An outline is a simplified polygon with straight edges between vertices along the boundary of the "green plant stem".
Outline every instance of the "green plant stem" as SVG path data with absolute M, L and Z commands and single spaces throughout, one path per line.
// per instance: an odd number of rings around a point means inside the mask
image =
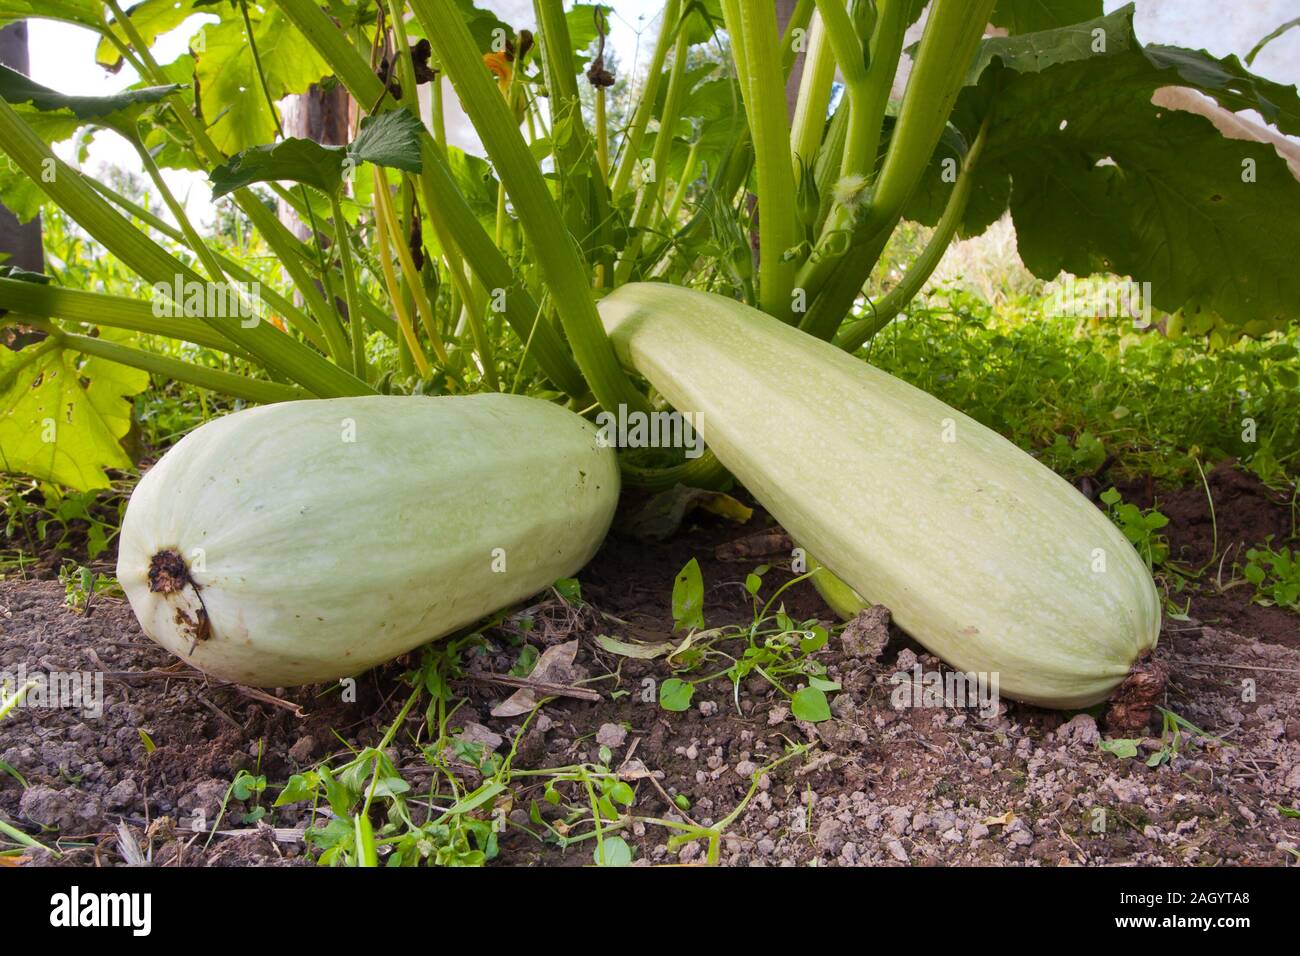
M 509 192 L 519 220 L 532 245 L 553 296 L 578 365 L 601 404 L 608 409 L 625 405 L 632 410 L 649 411 L 648 402 L 635 388 L 619 364 L 596 311 L 586 271 L 546 183 L 503 98 L 491 80 L 454 0 L 412 0 L 411 6 L 429 38 Z
M 767 4 L 725 0 L 723 10 L 733 45 L 743 45 L 747 68 L 741 76 L 741 87 L 754 146 L 758 196 L 759 240 L 759 305 L 765 312 L 789 322 L 793 320 L 791 292 L 794 284 L 795 265 L 785 254 L 798 243 L 798 224 L 795 202 L 796 198 L 784 88 L 780 72 L 766 67 L 781 61 L 774 6 Z
M 280 314 L 311 343 L 322 351 L 328 351 L 328 345 L 318 325 L 307 315 L 281 294 L 235 260 L 213 250 L 225 274 L 243 283 L 259 283 L 261 296 L 274 311 Z M 188 245 L 183 233 L 145 208 L 133 202 L 98 180 L 88 180 L 91 186 L 120 208 L 168 238 L 183 245 Z
M 401 73 L 402 101 L 416 116 L 420 114 L 417 81 L 410 41 L 406 29 L 404 3 L 400 0 L 387 0 L 388 18 L 397 46 L 397 59 Z M 402 235 L 410 237 L 416 212 L 412 191 L 404 189 L 401 220 Z M 435 315 L 431 314 L 426 318 L 426 329 L 439 360 L 446 366 L 446 351 L 442 341 Z M 443 256 L 448 271 L 462 269 L 461 254 L 455 244 L 441 241 Z M 419 175 L 423 192 L 424 182 L 431 174 L 426 167 Z M 420 274 L 406 278 L 408 285 L 422 281 Z M 401 238 L 394 236 L 394 242 L 399 246 L 406 247 Z M 386 187 L 388 177 L 384 174 L 383 180 Z M 407 177 L 401 177 L 404 184 Z M 424 300 L 430 299 L 426 293 Z
M 454 284 L 459 288 L 465 310 L 465 315 L 479 360 L 484 379 L 492 390 L 499 391 L 500 386 L 495 367 L 495 360 L 488 333 L 484 323 L 484 318 L 486 311 L 486 295 L 479 281 L 468 274 L 462 263 L 451 275 Z
M 267 382 L 219 370 L 207 368 L 100 338 L 65 332 L 47 321 L 43 327 L 61 346 L 83 354 L 97 357 L 244 400 L 264 404 L 310 398 L 309 394 L 298 388 L 273 382 Z
M 117 213 L 77 172 L 58 159 L 7 103 L 0 101 L 0 139 L 11 159 L 77 223 L 146 281 L 170 285 L 177 280 L 202 284 L 200 277 Z M 320 397 L 363 394 L 371 391 L 365 384 L 293 338 L 263 321 L 250 328 L 217 317 L 202 317 L 207 324 L 252 355 L 269 370 L 284 375 Z M 46 180 L 47 170 L 53 177 Z
M 619 462 L 624 482 L 627 486 L 653 492 L 669 490 L 679 484 L 693 487 L 717 490 L 723 488 L 730 480 L 730 475 L 710 450 L 706 450 L 699 458 L 687 460 L 681 464 L 664 468 L 647 468 L 630 464 L 621 457 Z
M 813 19 L 808 36 L 808 43 L 792 125 L 791 140 L 792 163 L 802 162 L 810 167 L 816 160 L 826 123 L 827 109 L 835 76 L 836 63 L 831 50 L 823 19 L 818 15 Z
M 226 337 L 215 332 L 206 323 L 186 317 L 156 316 L 152 305 L 132 298 L 0 278 L 0 309 L 8 310 L 6 315 L 0 315 L 0 325 L 21 322 L 23 315 L 96 325 L 177 339 L 231 355 L 245 357 Z
M 672 39 L 681 19 L 681 0 L 667 0 L 662 12 L 660 26 L 646 79 L 631 122 L 620 150 L 613 180 L 610 187 L 612 198 L 616 200 L 628 189 L 633 168 L 639 160 L 642 143 L 653 111 L 667 55 Z
M 843 0 L 816 0 L 817 10 L 822 20 L 827 39 L 847 88 L 851 89 L 861 85 L 867 78 L 868 73 L 864 59 L 864 51 L 851 18 Z
M 0 834 L 20 845 L 33 849 L 41 849 L 51 853 L 57 858 L 61 858 L 62 854 L 43 844 L 4 821 L 0 819 Z
M 700 139 L 698 137 L 691 145 L 675 190 L 665 215 L 668 224 L 670 229 L 676 221 L 681 209 L 690 184 L 694 181 L 699 158 Z
M 814 302 L 800 326 L 818 337 L 830 340 L 866 281 L 939 141 L 996 0 L 934 0 L 887 152 L 868 207 L 854 226 L 854 240 L 846 255 L 834 258 L 814 256 L 796 280 Z M 813 274 L 804 278 L 810 267 Z
M 213 282 L 223 283 L 226 279 L 223 269 L 211 251 L 202 240 L 190 222 L 184 208 L 172 194 L 152 156 L 135 130 L 118 130 L 135 150 L 146 172 L 179 225 L 187 246 L 195 255 Z
M 899 283 L 873 307 L 873 315 L 844 326 L 834 340 L 836 345 L 850 352 L 857 350 L 893 320 L 921 290 L 940 262 L 956 234 L 964 216 L 973 186 L 973 171 L 982 152 L 987 133 L 987 120 L 965 158 L 958 180 L 953 187 L 943 213 L 925 247 Z
M 576 79 L 577 70 L 562 0 L 534 0 L 534 9 L 540 29 L 538 36 L 549 99 L 552 128 L 564 131 L 564 135 L 551 137 L 552 152 L 560 183 L 559 206 L 569 233 L 589 249 L 594 234 L 609 217 L 604 204 L 605 193 L 583 112 Z M 514 70 L 509 94 L 512 98 L 519 79 L 519 70 Z
M 689 45 L 689 36 L 685 28 L 679 30 L 674 45 L 674 58 L 651 163 L 651 175 L 641 188 L 633 215 L 632 224 L 633 234 L 615 269 L 614 286 L 625 284 L 630 278 L 639 258 L 645 231 L 649 225 L 658 202 L 660 187 L 668 167 L 674 134 L 685 93 L 686 64 Z
M 894 222 L 913 191 L 942 134 L 995 4 L 995 0 L 934 0 L 904 97 L 900 112 L 871 202 L 865 231 L 869 236 L 877 229 Z
M 839 177 L 860 176 L 867 183 L 874 171 L 884 117 L 902 49 L 912 0 L 881 0 L 879 16 L 870 44 L 871 66 L 869 71 L 863 68 L 863 47 L 853 34 L 853 25 L 843 5 L 830 0 L 818 0 L 820 9 L 826 7 L 828 28 L 840 41 L 834 52 L 846 79 L 846 96 L 848 111 L 838 172 Z M 831 253 L 839 237 L 847 235 L 853 228 L 854 210 L 842 204 L 828 206 L 829 212 L 819 237 L 819 248 L 799 272 L 795 284 L 814 298 L 834 266 L 837 258 Z M 845 71 L 844 62 L 851 62 L 851 68 Z
M 403 277 L 411 293 L 435 355 L 444 366 L 447 362 L 447 354 L 438 331 L 435 309 L 425 292 L 413 259 L 404 239 L 392 205 L 386 170 L 382 167 L 374 166 L 375 184 L 374 188 L 376 209 L 380 217 L 377 227 L 387 229 L 390 243 L 396 253 Z
M 432 368 L 415 331 L 414 325 L 400 284 L 393 269 L 387 233 L 378 192 L 384 185 L 376 167 L 374 171 L 375 209 L 375 232 L 379 248 L 379 260 L 382 278 L 398 319 L 398 324 L 408 351 L 422 378 L 428 380 L 432 374 Z
M 608 182 L 610 167 L 609 145 L 606 94 L 604 86 L 595 86 L 594 91 L 594 119 L 596 128 L 597 150 L 597 161 L 603 178 Z
M 827 127 L 815 165 L 815 180 L 820 200 L 817 228 L 818 235 L 823 229 L 835 202 L 835 186 L 838 180 L 843 157 L 846 146 L 851 109 L 848 100 L 844 97 L 837 107 Z
M 581 110 L 576 108 L 579 98 L 577 82 L 577 70 L 562 0 L 534 0 L 533 4 L 536 19 L 539 27 L 542 50 L 545 60 L 545 73 L 553 114 L 571 113 L 575 124 L 575 134 L 581 134 L 585 140 L 586 129 Z M 557 105 L 562 100 L 565 106 Z
M 522 342 L 534 337 L 533 354 L 540 368 L 559 389 L 580 400 L 590 394 L 587 384 L 559 334 L 548 322 L 542 321 L 533 337 L 534 324 L 539 313 L 533 296 L 515 278 L 508 262 L 476 217 L 457 186 L 446 159 L 445 136 L 441 122 L 441 86 L 434 83 L 435 120 L 433 135 L 421 139 L 422 172 L 420 182 L 423 209 L 443 247 L 455 246 L 488 289 L 506 289 L 506 320 Z M 279 7 L 311 43 L 358 103 L 377 103 L 384 91 L 383 85 L 329 17 L 310 0 L 275 0 Z
M 419 115 L 418 88 L 410 42 L 406 31 L 404 3 L 400 0 L 386 0 L 388 14 L 388 22 L 393 32 L 397 47 L 397 58 L 401 74 L 402 101 L 411 106 L 417 116 Z
M 250 220 L 276 255 L 281 265 L 289 274 L 309 310 L 326 330 L 338 323 L 338 316 L 331 303 L 327 303 L 304 267 L 298 241 L 256 195 L 245 187 L 232 192 L 232 199 Z M 221 164 L 226 158 L 211 139 L 202 123 L 191 111 L 178 92 L 167 98 L 174 114 L 191 139 L 192 150 L 200 161 L 211 167 Z M 167 79 L 131 20 L 123 14 L 114 0 L 107 1 L 138 53 L 141 65 L 140 73 L 160 85 L 166 84 Z M 125 57 L 131 51 L 110 31 L 107 35 Z
M 307 186 L 300 183 L 297 187 L 302 203 L 300 214 L 305 214 L 313 242 L 327 306 L 333 306 L 336 300 L 331 280 L 329 262 L 311 204 Z M 269 116 L 279 138 L 284 139 L 285 135 L 266 77 L 256 40 L 255 32 L 247 8 L 247 0 L 238 0 L 253 63 Z M 329 308 L 330 315 L 324 322 L 330 353 L 336 363 L 346 366 L 348 357 L 348 344 L 335 309 Z M 353 355 L 352 372 L 364 380 L 364 364 L 358 365 Z M 349 301 L 349 314 L 354 315 L 353 302 Z M 345 231 L 346 226 L 336 226 L 336 236 L 340 228 Z
M 435 143 L 445 152 L 446 146 L 445 124 L 441 76 L 431 84 L 431 124 Z
M 841 169 L 842 174 L 860 174 L 872 179 L 885 116 L 908 26 L 909 12 L 914 0 L 880 0 L 878 20 L 870 42 L 871 67 L 865 83 L 851 105 L 848 137 Z
M 353 373 L 364 381 L 367 377 L 364 326 L 357 287 L 352 254 L 347 235 L 347 225 L 337 193 L 330 196 L 332 215 L 335 226 L 336 241 L 334 247 L 338 250 L 343 272 L 345 295 L 350 325 L 352 351 L 351 360 Z

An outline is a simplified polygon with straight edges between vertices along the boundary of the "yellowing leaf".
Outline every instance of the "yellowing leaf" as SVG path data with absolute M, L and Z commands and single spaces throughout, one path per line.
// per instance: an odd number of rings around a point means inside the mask
M 16 353 L 0 348 L 0 468 L 84 491 L 109 485 L 105 468 L 130 468 L 131 462 L 119 443 L 132 424 L 130 397 L 144 390 L 150 381 L 147 373 L 98 359 L 81 360 L 78 354 L 58 348 L 47 340 Z

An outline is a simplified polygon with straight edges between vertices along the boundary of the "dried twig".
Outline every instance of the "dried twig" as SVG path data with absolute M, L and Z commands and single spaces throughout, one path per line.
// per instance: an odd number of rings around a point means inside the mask
M 531 690 L 544 696 L 559 696 L 594 702 L 600 702 L 603 698 L 599 693 L 592 690 L 566 685 L 534 681 L 530 679 L 484 672 L 464 675 L 463 679 L 474 681 Z

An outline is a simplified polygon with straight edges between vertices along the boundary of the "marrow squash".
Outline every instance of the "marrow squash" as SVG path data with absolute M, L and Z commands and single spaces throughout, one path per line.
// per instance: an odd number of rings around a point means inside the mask
M 488 394 L 465 397 L 367 397 L 291 402 L 242 411 L 204 425 L 176 444 L 139 482 L 128 504 L 120 542 L 117 576 L 146 634 L 199 669 L 231 681 L 260 686 L 287 686 L 352 676 L 519 601 L 581 568 L 596 552 L 611 523 L 620 487 L 615 452 L 599 444 L 594 427 L 563 407 L 522 396 Z
M 714 454 L 808 552 L 864 599 L 888 606 L 897 624 L 955 669 L 998 674 L 1001 695 L 1057 708 L 1083 708 L 1105 699 L 1155 645 L 1160 627 L 1160 603 L 1150 573 L 1130 544 L 1102 512 L 1059 476 L 997 434 L 935 398 L 822 341 L 730 298 L 659 284 L 636 283 L 619 288 L 600 302 L 601 316 L 621 361 L 647 379 L 678 411 L 698 414 L 701 433 Z

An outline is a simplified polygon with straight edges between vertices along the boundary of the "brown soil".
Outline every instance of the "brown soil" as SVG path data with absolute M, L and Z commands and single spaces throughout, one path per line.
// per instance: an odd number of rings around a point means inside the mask
M 1164 532 L 1170 541 L 1170 559 L 1186 569 L 1200 571 L 1189 593 L 1171 595 L 1180 606 L 1191 597 L 1190 615 L 1203 622 L 1231 628 L 1262 640 L 1300 648 L 1300 624 L 1295 614 L 1282 609 L 1263 606 L 1252 601 L 1253 588 L 1245 585 L 1224 587 L 1234 580 L 1234 562 L 1244 562 L 1244 552 L 1272 538 L 1272 547 L 1299 546 L 1296 531 L 1300 518 L 1300 500 L 1293 500 L 1292 494 L 1271 490 L 1251 474 L 1235 467 L 1233 461 L 1225 461 L 1206 475 L 1210 495 L 1200 483 L 1172 489 L 1153 488 L 1145 482 L 1120 487 L 1126 499 L 1144 508 L 1155 506 L 1171 520 Z
M 581 577 L 586 608 L 576 613 L 553 597 L 531 612 L 542 623 L 528 637 L 539 649 L 577 639 L 575 670 L 594 679 L 601 701 L 552 700 L 519 743 L 516 769 L 553 767 L 596 758 L 601 742 L 612 746 L 615 766 L 652 772 L 658 785 L 634 779 L 637 815 L 682 818 L 660 792 L 689 797 L 691 818 L 707 825 L 725 816 L 746 796 L 752 773 L 798 743 L 808 751 L 763 778 L 757 795 L 722 838 L 721 861 L 731 865 L 1016 864 L 1295 864 L 1300 862 L 1300 819 L 1285 815 L 1300 787 L 1300 656 L 1295 614 L 1245 604 L 1247 588 L 1192 596 L 1191 621 L 1168 621 L 1155 658 L 1171 675 L 1160 703 L 1216 739 L 1184 733 L 1178 754 L 1153 768 L 1145 760 L 1165 746 L 1157 726 L 1136 741 L 1139 758 L 1121 758 L 1099 749 L 1095 716 L 1062 714 L 1007 701 L 989 718 L 971 709 L 893 709 L 891 676 L 920 662 L 927 671 L 940 665 L 895 629 L 877 658 L 871 640 L 853 632 L 818 653 L 843 690 L 832 696 L 833 720 L 815 725 L 793 720 L 786 700 L 761 680 L 743 683 L 736 698 L 725 679 L 699 689 L 690 711 L 671 714 L 642 699 L 643 680 L 670 676 L 664 661 L 632 661 L 611 655 L 592 640 L 601 633 L 639 641 L 670 637 L 669 593 L 674 575 L 691 556 L 700 559 L 708 624 L 749 622 L 752 610 L 741 582 L 763 555 L 726 545 L 766 527 L 760 512 L 743 528 L 708 515 L 670 540 L 652 546 L 615 535 Z M 308 861 L 300 836 L 307 812 L 296 805 L 246 824 L 252 801 L 231 800 L 219 834 L 207 847 L 192 825 L 212 826 L 234 774 L 259 768 L 270 784 L 261 804 L 268 806 L 289 775 L 331 758 L 378 740 L 406 697 L 400 662 L 361 677 L 355 704 L 313 687 L 282 692 L 280 702 L 201 677 L 142 636 L 125 602 L 97 596 L 86 613 L 71 610 L 54 581 L 0 581 L 0 672 L 92 671 L 104 674 L 103 713 L 98 718 L 67 709 L 18 708 L 0 726 L 0 817 L 64 853 L 29 853 L 32 863 L 119 865 L 138 854 L 160 865 L 291 865 Z M 1289 510 L 1237 472 L 1213 475 L 1221 547 L 1240 536 L 1245 545 L 1289 535 Z M 1202 564 L 1209 552 L 1193 491 L 1160 495 L 1175 553 Z M 512 743 L 523 720 L 489 715 L 511 689 L 469 680 L 455 687 L 466 699 L 451 725 L 479 724 Z M 499 865 L 590 863 L 590 842 L 563 851 L 513 828 L 502 837 Z M 700 862 L 704 850 L 697 842 L 670 853 L 663 827 L 636 824 L 626 834 L 639 862 Z M 466 661 L 471 671 L 505 673 L 519 655 L 508 629 L 487 631 L 489 646 Z M 802 584 L 786 593 L 793 617 L 831 617 L 812 588 Z M 401 734 L 390 755 L 418 789 L 422 758 Z M 512 820 L 526 826 L 530 798 L 540 800 L 540 783 L 516 791 Z M 723 555 L 748 551 L 744 560 L 719 560 Z M 774 566 L 766 587 L 783 580 Z

